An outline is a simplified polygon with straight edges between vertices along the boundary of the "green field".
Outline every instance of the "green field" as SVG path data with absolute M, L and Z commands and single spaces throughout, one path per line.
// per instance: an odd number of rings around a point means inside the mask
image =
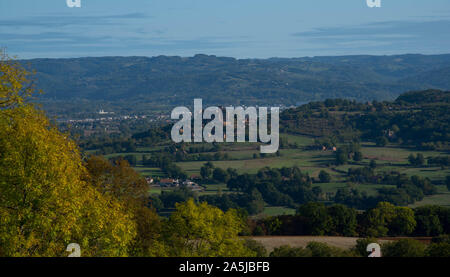
M 412 205 L 409 206 L 412 207 L 417 207 L 427 205 L 438 205 L 443 206 L 450 207 L 450 193 L 445 186 L 438 186 L 438 194 L 426 197 L 423 200 Z
M 450 168 L 430 167 L 413 167 L 408 164 L 408 155 L 422 153 L 425 158 L 443 155 L 448 155 L 448 153 L 433 151 L 420 151 L 405 148 L 395 145 L 390 145 L 386 147 L 377 147 L 372 143 L 361 143 L 361 151 L 364 157 L 362 161 L 357 163 L 353 162 L 340 166 L 334 166 L 334 153 L 330 150 L 325 151 L 319 150 L 305 150 L 306 146 L 313 145 L 314 139 L 306 136 L 285 134 L 280 135 L 290 145 L 295 145 L 295 149 L 280 149 L 281 156 L 272 155 L 268 157 L 259 157 L 259 143 L 225 143 L 220 145 L 220 152 L 228 156 L 227 160 L 213 161 L 214 166 L 224 169 L 231 168 L 236 169 L 240 174 L 247 173 L 253 174 L 265 167 L 279 168 L 296 166 L 316 179 L 321 170 L 328 172 L 332 177 L 332 182 L 324 184 L 318 183 L 313 184 L 322 188 L 323 193 L 333 194 L 340 188 L 351 186 L 370 195 L 376 195 L 377 189 L 392 187 L 387 185 L 361 184 L 347 184 L 345 180 L 347 171 L 351 168 L 367 166 L 371 160 L 375 160 L 377 164 L 377 172 L 387 172 L 396 171 L 411 176 L 415 175 L 441 181 L 450 174 Z M 127 155 L 135 155 L 138 163 L 135 169 L 144 176 L 165 177 L 163 172 L 158 168 L 142 167 L 142 155 L 149 155 L 153 152 L 161 150 L 163 146 L 155 147 L 141 147 L 134 153 L 118 153 L 104 156 L 108 158 Z M 450 206 L 450 194 L 445 187 L 441 186 L 439 194 L 427 197 L 423 201 L 417 202 L 414 206 L 436 204 Z M 176 162 L 189 176 L 200 176 L 200 168 L 207 162 L 202 161 Z M 229 193 L 225 184 L 206 185 L 207 189 L 200 195 L 223 193 Z M 293 212 L 288 209 L 281 207 L 266 207 L 262 215 L 273 215 Z M 188 147 L 199 147 L 208 146 L 208 144 L 189 144 Z M 152 190 L 151 193 L 160 193 L 160 190 Z
M 296 211 L 294 209 L 283 207 L 279 207 L 267 206 L 269 207 L 265 207 L 264 210 L 260 216 L 268 216 L 285 215 L 294 215 Z

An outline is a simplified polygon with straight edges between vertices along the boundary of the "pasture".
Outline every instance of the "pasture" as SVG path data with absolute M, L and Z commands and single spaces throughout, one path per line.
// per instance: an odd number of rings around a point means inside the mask
M 364 158 L 359 162 L 351 161 L 347 164 L 338 166 L 334 165 L 334 152 L 330 150 L 311 150 L 310 146 L 314 143 L 314 138 L 300 135 L 282 134 L 280 136 L 290 147 L 286 149 L 280 149 L 279 155 L 260 156 L 258 143 L 226 143 L 220 144 L 220 152 L 227 155 L 227 160 L 211 161 L 215 167 L 226 169 L 231 168 L 236 169 L 239 174 L 247 173 L 254 174 L 264 167 L 280 168 L 298 166 L 302 171 L 307 173 L 317 181 L 319 172 L 323 170 L 329 173 L 333 180 L 329 183 L 321 183 L 315 182 L 312 186 L 319 186 L 324 194 L 334 194 L 338 189 L 350 186 L 370 195 L 376 195 L 378 189 L 393 187 L 388 185 L 346 183 L 346 176 L 349 168 L 368 166 L 371 160 L 376 160 L 378 173 L 395 171 L 411 176 L 416 175 L 429 178 L 433 181 L 443 181 L 450 173 L 450 168 L 432 167 L 415 167 L 408 164 L 408 155 L 420 153 L 426 158 L 449 155 L 448 153 L 436 151 L 419 151 L 402 147 L 398 145 L 389 145 L 385 147 L 378 147 L 372 142 L 363 142 L 360 147 Z M 142 162 L 143 155 L 151 155 L 156 151 L 160 151 L 164 146 L 160 145 L 153 147 L 139 147 L 135 153 L 117 153 L 104 156 L 108 158 L 135 154 L 137 162 L 136 170 L 144 176 L 158 177 L 162 178 L 166 176 L 160 168 L 143 167 Z M 425 197 L 423 201 L 415 203 L 412 207 L 433 204 L 450 206 L 450 194 L 445 186 L 438 186 L 439 194 Z M 200 176 L 200 169 L 207 161 L 188 161 L 175 163 L 190 176 Z M 200 193 L 200 195 L 208 194 L 229 193 L 226 184 L 207 184 L 205 191 Z M 268 216 L 293 213 L 292 210 L 281 207 L 267 207 L 260 216 Z M 208 147 L 208 144 L 188 144 L 187 148 Z M 160 193 L 160 190 L 152 189 L 151 193 Z

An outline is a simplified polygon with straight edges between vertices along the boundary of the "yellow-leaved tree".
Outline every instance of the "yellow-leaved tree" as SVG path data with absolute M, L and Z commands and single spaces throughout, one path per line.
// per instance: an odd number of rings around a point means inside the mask
M 126 160 L 120 159 L 113 163 L 102 157 L 96 156 L 91 156 L 85 161 L 84 165 L 88 172 L 85 180 L 94 187 L 101 193 L 115 198 L 123 203 L 128 213 L 132 215 L 132 219 L 136 222 L 136 228 L 137 232 L 134 240 L 131 244 L 129 250 L 130 255 L 137 256 L 166 256 L 164 247 L 160 240 L 160 236 L 162 225 L 161 220 L 155 210 L 148 207 L 149 188 L 145 179 L 132 168 Z
M 83 166 L 79 150 L 75 143 L 50 123 L 45 114 L 26 101 L 34 91 L 28 78 L 29 74 L 21 65 L 2 54 L 0 61 L 0 256 L 67 256 L 66 248 L 69 243 L 78 243 L 81 247 L 81 256 L 127 256 L 129 247 L 136 235 L 136 225 L 128 211 L 116 198 L 101 193 L 85 180 L 86 170 Z
M 165 242 L 167 247 L 168 255 L 178 257 L 240 257 L 255 256 L 256 254 L 245 246 L 244 241 L 237 236 L 243 229 L 244 223 L 238 214 L 236 210 L 231 209 L 226 212 L 205 203 L 196 204 L 192 198 L 188 202 L 176 204 L 176 210 L 170 217 L 164 228 L 163 236 L 165 236 Z

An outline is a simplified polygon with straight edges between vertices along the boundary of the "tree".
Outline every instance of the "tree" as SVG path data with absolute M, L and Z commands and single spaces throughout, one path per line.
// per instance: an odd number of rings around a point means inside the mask
M 327 172 L 323 170 L 321 170 L 319 174 L 319 178 L 321 183 L 329 183 L 331 180 L 331 175 Z
M 256 257 L 262 257 L 260 258 L 267 257 L 268 254 L 265 246 L 261 243 L 253 239 L 244 239 L 245 247 L 256 253 Z
M 425 159 L 423 155 L 424 154 L 419 153 L 415 156 L 412 154 L 409 155 L 408 160 L 411 165 L 416 166 L 423 166 L 425 163 Z
M 232 168 L 228 168 L 227 171 L 228 174 L 230 179 L 232 178 L 236 178 L 238 175 L 238 174 L 237 170 Z
M 210 162 L 208 162 L 203 165 L 200 170 L 200 173 L 203 179 L 209 179 L 211 178 L 214 167 L 214 165 Z
M 399 241 L 383 244 L 382 249 L 383 257 L 425 257 L 425 252 L 426 246 L 422 243 L 416 240 L 412 239 L 400 239 Z
M 443 234 L 443 227 L 440 221 L 439 214 L 440 206 L 423 206 L 415 209 L 414 214 L 415 212 L 415 217 L 417 224 L 415 231 L 415 235 L 422 236 L 437 236 Z
M 312 191 L 317 198 L 319 198 L 323 192 L 322 188 L 320 186 L 316 186 L 312 188 Z
M 410 154 L 408 157 L 408 160 L 411 165 L 415 165 L 416 161 L 414 154 Z
M 169 256 L 184 257 L 237 257 L 254 256 L 257 254 L 246 248 L 244 242 L 239 239 L 238 235 L 243 229 L 243 222 L 236 211 L 231 209 L 225 213 L 216 207 L 211 206 L 206 203 L 197 204 L 191 199 L 186 202 L 176 205 L 176 210 L 170 217 L 163 231 L 165 244 L 168 246 Z
M 120 158 L 112 163 L 102 157 L 96 156 L 90 156 L 84 163 L 88 173 L 85 178 L 86 182 L 91 183 L 101 194 L 112 196 L 123 204 L 127 212 L 136 224 L 136 235 L 130 247 L 130 253 L 134 256 L 154 256 L 161 251 L 161 246 L 158 241 L 160 230 L 161 232 L 161 223 L 156 211 L 145 206 L 149 199 L 148 186 L 144 178 L 131 168 L 128 161 Z
M 165 208 L 175 208 L 176 204 L 184 202 L 191 198 L 197 198 L 197 196 L 195 192 L 194 192 L 190 189 L 186 187 L 182 187 L 175 190 L 170 191 L 162 191 L 161 196 L 160 194 L 159 198 L 162 202 Z
M 65 255 L 65 247 L 71 242 L 79 242 L 85 256 L 94 255 L 108 256 L 127 255 L 127 248 L 135 233 L 135 225 L 121 203 L 108 196 L 104 196 L 83 180 L 85 172 L 81 162 L 81 158 L 76 145 L 49 123 L 43 114 L 28 106 L 0 112 L 0 192 L 0 245 L 4 246 L 5 256 L 58 256 Z
M 375 208 L 370 210 L 365 213 L 364 226 L 366 230 L 365 231 L 366 235 L 373 237 L 380 237 L 387 236 L 389 230 L 388 225 L 392 220 L 395 216 L 395 206 L 387 202 L 380 202 Z
M 227 171 L 224 170 L 220 168 L 215 168 L 213 172 L 213 179 L 219 182 L 226 183 L 227 183 L 229 179 L 229 175 L 228 175 Z
M 91 184 L 102 193 L 105 194 L 112 195 L 118 199 L 129 203 L 131 201 L 145 201 L 148 196 L 148 186 L 144 178 L 131 168 L 127 160 L 119 159 L 112 163 L 100 156 L 91 156 L 85 161 L 84 165 L 86 168 L 88 173 L 84 179 Z
M 250 196 L 250 200 L 251 200 L 248 204 L 248 205 L 247 209 L 250 214 L 256 214 L 261 213 L 264 209 L 265 202 L 260 192 L 255 188 L 254 188 L 251 193 Z
M 369 254 L 367 250 L 367 246 L 372 243 L 378 243 L 378 240 L 374 238 L 361 238 L 363 239 L 359 239 L 356 241 L 356 245 L 353 249 L 354 252 L 363 257 L 367 257 Z
M 315 202 L 310 202 L 306 204 L 301 205 L 297 211 L 297 215 L 301 216 L 304 220 L 306 226 L 305 227 L 307 233 L 313 235 L 323 235 L 328 233 L 330 225 L 330 218 L 327 209 L 324 204 Z
M 406 236 L 412 234 L 415 229 L 417 224 L 414 216 L 414 212 L 411 208 L 405 207 L 395 207 L 395 215 L 392 219 L 388 226 L 390 235 L 401 235 Z
M 376 146 L 380 147 L 384 147 L 388 144 L 389 140 L 386 137 L 382 136 L 383 137 L 378 137 L 376 140 Z
M 343 148 L 339 148 L 335 153 L 336 164 L 338 165 L 342 165 L 347 163 L 348 161 L 348 154 L 347 150 Z
M 381 202 L 374 208 L 365 213 L 365 220 L 364 224 L 366 228 L 366 235 L 374 237 L 380 237 L 388 235 L 409 235 L 414 231 L 417 224 L 414 215 L 414 211 L 407 207 L 397 207 L 387 202 Z
M 353 160 L 357 162 L 361 161 L 363 159 L 363 155 L 362 152 L 358 151 L 354 153 Z
M 375 169 L 377 166 L 377 165 L 376 161 L 372 159 L 370 162 L 369 166 L 371 169 Z
M 357 214 L 356 210 L 340 204 L 337 204 L 332 206 L 328 207 L 328 214 L 330 218 L 330 231 L 337 235 L 342 235 L 347 237 L 356 235 L 357 219 Z
M 447 176 L 446 179 L 446 185 L 448 190 L 450 191 L 450 176 Z
M 442 242 L 440 243 L 431 243 L 427 249 L 426 251 L 426 255 L 430 257 L 450 257 L 450 243 L 446 242 Z
M 136 166 L 137 164 L 137 159 L 135 155 L 127 155 L 123 158 L 132 166 Z
M 312 253 L 310 249 L 306 249 L 301 247 L 292 247 L 288 245 L 284 245 L 274 249 L 270 254 L 270 257 L 311 257 Z
M 83 256 L 124 256 L 128 254 L 129 246 L 136 234 L 136 226 L 122 204 L 112 197 L 103 195 L 90 184 L 83 180 L 87 170 L 82 166 L 81 156 L 75 143 L 69 139 L 67 134 L 60 133 L 56 127 L 51 124 L 44 114 L 27 103 L 27 97 L 32 94 L 27 78 L 29 74 L 17 63 L 1 59 L 0 66 L 0 234 L 0 245 L 4 256 L 66 256 L 66 246 L 73 241 L 80 244 Z
M 8 57 L 5 50 L 0 49 L 0 109 L 9 108 L 9 109 L 23 105 L 33 94 L 40 93 L 35 88 L 30 78 L 33 74 L 23 68 L 20 63 Z
M 418 153 L 416 157 L 416 165 L 421 166 L 423 166 L 425 163 L 425 159 L 423 155 L 424 154 Z

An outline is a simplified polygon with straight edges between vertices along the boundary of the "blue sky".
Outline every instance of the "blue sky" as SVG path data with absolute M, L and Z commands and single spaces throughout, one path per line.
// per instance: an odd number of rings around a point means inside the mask
M 136 0 L 82 0 L 82 8 L 68 8 L 65 0 L 0 0 L 0 47 L 7 47 L 9 54 L 23 58 L 101 56 L 147 56 L 168 55 L 191 56 L 199 53 L 242 58 L 295 57 L 333 55 L 370 54 L 374 55 L 416 53 L 431 54 L 450 53 L 450 0 L 382 0 L 382 8 L 368 8 L 365 0 Z

